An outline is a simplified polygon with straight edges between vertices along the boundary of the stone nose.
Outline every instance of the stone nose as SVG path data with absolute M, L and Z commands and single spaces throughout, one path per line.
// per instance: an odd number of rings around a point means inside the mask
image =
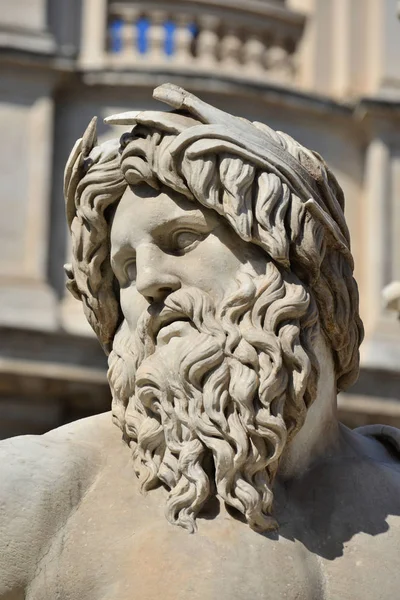
M 136 289 L 149 303 L 154 302 L 161 302 L 171 293 L 181 287 L 181 282 L 178 276 L 171 271 L 171 265 L 167 259 L 172 257 L 166 255 L 158 248 L 149 244 L 137 250 L 136 269 L 137 267 L 136 280 Z

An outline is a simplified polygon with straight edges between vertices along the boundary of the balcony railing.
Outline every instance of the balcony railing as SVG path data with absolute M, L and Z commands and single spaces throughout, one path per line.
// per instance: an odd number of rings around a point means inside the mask
M 286 82 L 294 81 L 295 73 L 295 52 L 303 30 L 304 17 L 284 7 L 282 0 L 248 0 L 240 2 L 236 0 L 183 0 L 179 2 L 150 2 L 109 2 L 108 7 L 108 30 L 103 66 L 114 69 L 142 69 L 150 71 L 160 69 L 179 72 L 191 72 L 261 80 L 265 78 Z

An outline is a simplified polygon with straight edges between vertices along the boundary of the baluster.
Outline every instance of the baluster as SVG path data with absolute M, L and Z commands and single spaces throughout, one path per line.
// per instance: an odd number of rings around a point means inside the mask
M 255 34 L 253 33 L 248 36 L 243 45 L 243 60 L 246 67 L 246 72 L 248 70 L 259 73 L 265 70 L 265 66 L 264 61 L 266 49 L 265 43 L 263 41 L 261 35 Z
M 291 77 L 291 67 L 287 51 L 279 40 L 274 40 L 266 51 L 266 66 L 273 79 L 278 82 L 287 82 Z
M 124 22 L 122 30 L 122 56 L 126 61 L 130 62 L 137 57 L 138 53 L 137 48 L 137 30 L 135 24 L 140 12 L 132 8 L 128 11 L 129 10 L 124 11 Z
M 176 27 L 174 40 L 175 46 L 173 56 L 175 60 L 185 64 L 189 63 L 193 60 L 192 47 L 193 33 L 190 31 L 189 26 L 192 20 L 189 15 L 179 14 L 176 18 Z
M 160 62 L 164 62 L 166 57 L 164 45 L 166 36 L 165 31 L 164 24 L 167 20 L 167 16 L 165 11 L 155 10 L 148 15 L 151 23 L 148 32 L 149 47 L 148 58 L 153 62 L 159 63 Z
M 199 33 L 197 39 L 195 55 L 196 55 L 196 61 L 201 65 L 207 67 L 214 66 L 217 61 L 217 53 L 219 41 L 218 31 L 220 23 L 220 19 L 218 17 L 211 15 L 202 15 L 198 17 L 199 29 Z
M 237 29 L 229 25 L 225 30 L 220 43 L 220 56 L 221 62 L 225 68 L 234 68 L 236 69 L 241 66 L 240 62 L 242 46 L 242 42 L 238 33 Z

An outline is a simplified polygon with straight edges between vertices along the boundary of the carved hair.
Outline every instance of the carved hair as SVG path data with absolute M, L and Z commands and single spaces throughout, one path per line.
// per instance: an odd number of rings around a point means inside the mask
M 86 315 L 106 351 L 110 352 L 114 336 L 121 319 L 117 290 L 109 261 L 109 230 L 110 208 L 116 206 L 127 186 L 144 182 L 156 188 L 164 185 L 218 212 L 244 241 L 259 245 L 279 267 L 294 272 L 314 297 L 318 308 L 321 327 L 333 355 L 338 390 L 343 389 L 355 381 L 358 375 L 359 357 L 358 348 L 363 336 L 363 328 L 358 312 L 358 290 L 353 275 L 353 264 L 347 227 L 345 223 L 343 193 L 335 178 L 320 156 L 306 149 L 286 134 L 274 131 L 265 125 L 233 117 L 206 104 L 177 87 L 166 85 L 155 90 L 155 96 L 177 108 L 176 112 L 164 113 L 145 112 L 115 122 L 136 123 L 131 133 L 122 136 L 119 151 L 115 143 L 107 143 L 96 147 L 94 128 L 92 124 L 73 150 L 66 169 L 65 188 L 68 218 L 73 237 L 73 264 L 65 268 L 69 279 L 68 287 L 83 303 Z

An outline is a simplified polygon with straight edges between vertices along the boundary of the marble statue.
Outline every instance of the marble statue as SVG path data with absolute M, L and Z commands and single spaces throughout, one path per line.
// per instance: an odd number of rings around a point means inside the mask
M 128 126 L 123 138 L 97 145 L 95 120 L 74 147 L 65 171 L 65 194 L 73 251 L 72 264 L 66 266 L 69 290 L 81 301 L 88 320 L 109 358 L 109 380 L 113 398 L 112 412 L 75 422 L 42 436 L 24 436 L 1 443 L 0 598 L 10 600 L 149 600 L 218 599 L 357 600 L 396 599 L 400 593 L 400 433 L 394 428 L 376 425 L 351 431 L 337 422 L 336 395 L 357 379 L 362 328 L 342 190 L 322 158 L 282 132 L 222 112 L 176 86 L 165 83 L 153 93 L 173 111 L 125 113 L 107 118 L 108 123 Z

